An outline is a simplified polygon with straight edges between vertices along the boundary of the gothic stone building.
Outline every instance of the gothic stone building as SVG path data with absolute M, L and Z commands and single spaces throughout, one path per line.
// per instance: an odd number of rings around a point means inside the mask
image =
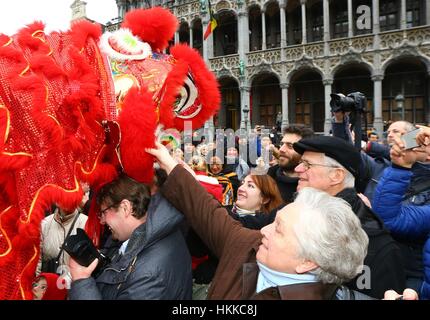
M 219 114 L 212 119 L 215 126 L 236 129 L 257 124 L 269 126 L 274 125 L 277 113 L 282 112 L 283 126 L 293 123 L 303 123 L 310 126 L 317 132 L 328 132 L 330 115 L 330 94 L 334 92 L 346 94 L 360 90 L 367 98 L 368 120 L 380 133 L 383 129 L 383 123 L 392 120 L 404 119 L 416 123 L 430 123 L 430 2 L 422 0 L 212 0 L 212 6 L 218 25 L 214 32 L 203 42 L 203 35 L 209 21 L 208 4 L 206 0 L 144 1 L 116 0 L 121 18 L 128 9 L 161 5 L 170 9 L 180 21 L 180 26 L 175 36 L 174 43 L 185 42 L 199 51 L 218 78 L 222 94 L 222 105 Z

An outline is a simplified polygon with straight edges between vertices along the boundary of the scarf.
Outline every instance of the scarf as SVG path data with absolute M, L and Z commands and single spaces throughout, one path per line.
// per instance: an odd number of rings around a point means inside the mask
M 268 288 L 273 287 L 288 285 L 298 284 L 303 283 L 317 282 L 316 276 L 311 274 L 291 274 L 277 271 L 273 270 L 261 263 L 257 261 L 258 266 L 260 271 L 258 277 L 256 291 L 258 293 Z
M 254 216 L 256 215 L 256 211 L 252 211 L 244 209 L 243 209 L 239 207 L 235 204 L 234 203 L 232 210 L 233 213 L 240 217 L 249 216 Z

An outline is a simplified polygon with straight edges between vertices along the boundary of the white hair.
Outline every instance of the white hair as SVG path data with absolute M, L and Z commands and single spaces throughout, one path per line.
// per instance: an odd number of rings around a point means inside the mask
M 329 166 L 338 167 L 345 169 L 344 187 L 347 188 L 354 188 L 355 184 L 355 178 L 349 170 L 348 170 L 341 164 L 336 160 L 324 154 L 324 164 Z
M 324 283 L 332 283 L 339 284 L 353 279 L 362 269 L 364 259 L 367 253 L 368 241 L 368 237 L 362 228 L 359 220 L 352 210 L 349 204 L 341 198 L 333 197 L 326 193 L 313 188 L 306 187 L 301 190 L 294 202 L 302 207 L 300 213 L 297 223 L 293 228 L 299 244 L 298 253 L 300 257 L 315 262 L 319 267 L 315 270 L 310 271 L 317 276 L 318 280 Z
M 401 121 L 397 121 L 395 122 L 399 122 L 403 124 L 405 132 L 409 132 L 416 129 L 416 127 L 410 122 L 403 120 L 399 120 Z

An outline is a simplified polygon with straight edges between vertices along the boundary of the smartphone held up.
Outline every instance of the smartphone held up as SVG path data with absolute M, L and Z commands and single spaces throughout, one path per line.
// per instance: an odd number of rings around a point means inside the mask
M 417 134 L 420 132 L 420 129 L 416 129 L 402 135 L 401 138 L 402 142 L 404 143 L 405 147 L 406 150 L 415 148 L 420 146 L 416 139 Z

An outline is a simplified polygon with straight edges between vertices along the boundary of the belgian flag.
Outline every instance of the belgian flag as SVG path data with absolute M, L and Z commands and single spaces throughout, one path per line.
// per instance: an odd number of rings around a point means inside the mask
M 210 21 L 209 22 L 206 30 L 204 34 L 204 40 L 206 40 L 208 36 L 212 33 L 217 26 L 217 22 L 215 18 L 214 17 L 213 11 L 211 5 L 210 0 L 208 0 L 208 4 L 210 17 Z

